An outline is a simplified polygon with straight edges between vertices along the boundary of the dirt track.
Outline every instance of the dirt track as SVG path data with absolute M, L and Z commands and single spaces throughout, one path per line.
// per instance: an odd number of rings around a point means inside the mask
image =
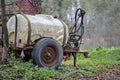
M 120 80 L 120 66 L 118 66 L 118 67 L 108 71 L 104 71 L 96 74 L 95 76 L 88 78 L 86 79 L 89 80 Z

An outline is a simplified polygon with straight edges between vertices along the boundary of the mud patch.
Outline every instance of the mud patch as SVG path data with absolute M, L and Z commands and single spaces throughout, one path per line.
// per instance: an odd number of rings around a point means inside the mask
M 95 76 L 87 78 L 87 80 L 120 80 L 120 66 L 119 66 L 116 68 L 112 69 L 108 71 L 105 71 L 97 73 Z

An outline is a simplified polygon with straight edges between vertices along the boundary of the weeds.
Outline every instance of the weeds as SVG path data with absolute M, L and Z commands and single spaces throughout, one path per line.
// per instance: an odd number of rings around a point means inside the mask
M 14 80 L 18 79 L 33 80 L 33 79 L 38 80 L 42 80 L 40 79 L 46 80 L 51 77 L 54 73 L 56 71 L 52 70 L 49 70 L 40 68 L 37 66 L 31 63 L 33 62 L 29 61 L 31 62 L 24 62 L 20 59 L 16 59 L 15 61 L 9 61 L 8 64 L 2 65 L 0 65 L 0 80 L 13 80 L 14 78 Z
M 33 64 L 31 59 L 29 62 L 23 62 L 22 59 L 19 59 L 11 58 L 11 60 L 9 60 L 7 64 L 0 64 L 0 80 L 20 80 L 18 79 L 25 80 L 47 80 L 60 79 L 69 80 L 82 79 L 82 78 L 91 76 L 100 71 L 104 71 L 105 70 L 110 69 L 118 65 L 120 65 L 120 48 L 115 48 L 107 49 L 103 47 L 97 47 L 97 48 L 89 50 L 90 55 L 89 53 L 90 58 L 84 58 L 84 56 L 79 54 L 77 56 L 77 64 L 78 68 L 74 68 L 73 63 L 73 59 L 71 56 L 71 60 L 67 61 L 63 61 L 61 66 L 57 69 L 59 70 L 50 70 L 42 68 L 39 67 Z
M 77 62 L 78 68 L 76 72 L 77 74 L 81 75 L 81 74 L 88 77 L 89 76 L 91 76 L 100 71 L 102 71 L 110 69 L 116 66 L 120 65 L 120 48 L 115 48 L 107 49 L 103 47 L 99 46 L 101 47 L 98 47 L 94 49 L 88 50 L 90 54 L 89 55 L 90 58 L 84 58 L 84 56 L 79 54 L 77 56 Z M 63 65 L 73 65 L 73 58 L 69 61 L 65 61 L 64 60 Z M 72 71 L 74 72 L 74 68 Z M 72 75 L 71 73 L 70 77 Z

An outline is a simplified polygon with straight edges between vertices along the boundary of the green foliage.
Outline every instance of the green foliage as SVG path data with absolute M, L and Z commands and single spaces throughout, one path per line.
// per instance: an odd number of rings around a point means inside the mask
M 53 75 L 55 71 L 53 70 L 49 70 L 41 68 L 40 69 L 37 65 L 36 67 L 34 64 L 33 65 L 31 61 L 29 62 L 24 62 L 20 59 L 17 60 L 16 58 L 15 60 L 9 61 L 8 64 L 0 65 L 0 72 L 1 70 L 0 75 L 0 80 L 13 80 L 14 78 L 14 80 L 18 79 L 31 80 L 42 80 L 40 79 L 45 80 L 46 80 L 52 76 L 53 76 Z
M 120 65 L 120 48 L 115 48 L 107 49 L 103 47 L 100 46 L 94 49 L 89 50 L 89 57 L 91 58 L 87 58 L 87 59 L 82 56 L 84 55 L 78 54 L 77 57 L 77 64 L 79 68 L 79 70 L 78 68 L 75 72 L 74 68 L 72 71 L 76 73 L 73 73 L 77 75 L 77 74 L 82 75 L 91 76 L 100 71 L 102 71 L 110 69 L 116 66 Z M 69 60 L 71 61 L 66 61 L 62 63 L 65 65 L 73 65 L 73 59 Z M 71 73 L 70 77 L 72 75 Z
M 21 79 L 26 80 L 53 80 L 55 78 L 66 80 L 70 80 L 71 79 L 75 80 L 81 79 L 86 77 L 91 76 L 100 71 L 102 71 L 110 69 L 116 66 L 120 65 L 120 48 L 115 48 L 107 49 L 103 47 L 99 46 L 99 47 L 89 50 L 88 50 L 90 58 L 84 58 L 83 55 L 79 54 L 77 56 L 77 64 L 78 68 L 74 68 L 73 63 L 73 59 L 71 56 L 71 60 L 67 61 L 63 61 L 62 65 L 56 70 L 50 70 L 42 68 L 39 67 L 33 64 L 31 60 L 28 62 L 24 62 L 20 59 L 17 59 L 13 58 L 6 64 L 1 64 L 0 67 L 0 80 L 17 80 Z

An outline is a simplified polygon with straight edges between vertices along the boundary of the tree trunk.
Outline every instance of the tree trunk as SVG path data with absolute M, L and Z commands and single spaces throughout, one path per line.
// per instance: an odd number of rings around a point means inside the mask
M 6 21 L 5 10 L 5 0 L 1 0 L 1 4 L 2 14 L 1 19 L 2 17 L 2 23 L 3 37 L 3 51 L 2 58 L 2 62 L 5 62 L 7 60 L 8 50 L 8 32 L 6 24 L 7 19 Z
M 59 13 L 59 18 L 62 19 L 62 11 L 61 6 L 62 8 L 62 1 L 64 0 L 60 0 L 58 1 L 59 11 L 58 9 Z

